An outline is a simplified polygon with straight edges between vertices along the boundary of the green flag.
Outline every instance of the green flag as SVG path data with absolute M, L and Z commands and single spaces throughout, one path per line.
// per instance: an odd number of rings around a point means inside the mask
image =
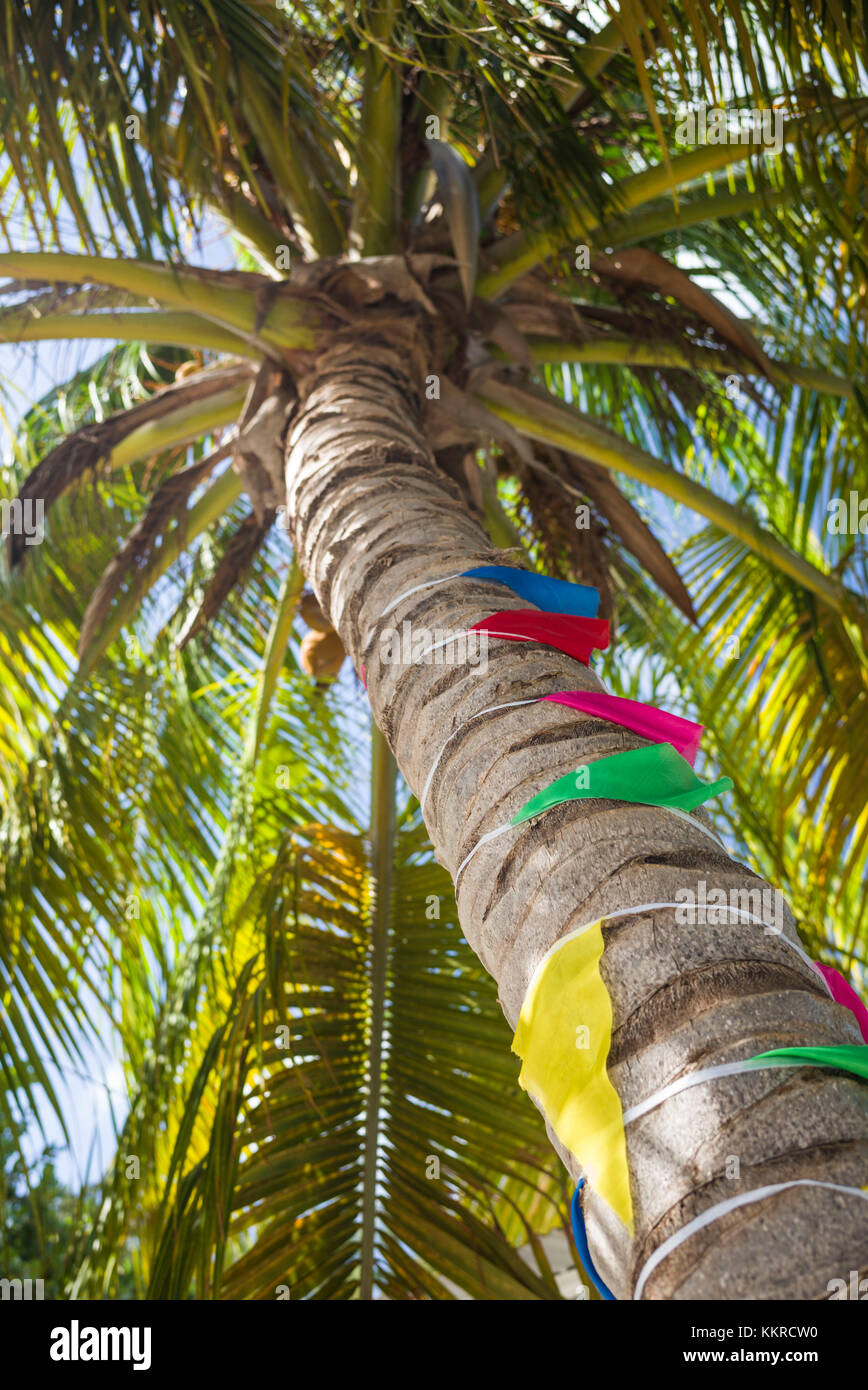
M 560 778 L 528 801 L 512 819 L 511 824 L 519 824 L 562 802 L 575 799 L 608 799 L 668 807 L 689 812 L 713 796 L 732 787 L 732 780 L 725 776 L 707 784 L 697 777 L 689 763 L 667 742 L 608 756 L 588 764 Z

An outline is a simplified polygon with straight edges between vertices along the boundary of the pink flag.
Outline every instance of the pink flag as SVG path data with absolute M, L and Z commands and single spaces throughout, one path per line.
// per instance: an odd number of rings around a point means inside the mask
M 703 726 L 644 703 L 599 692 L 565 691 L 547 695 L 542 698 L 569 706 L 592 716 L 612 722 L 630 730 L 655 743 L 669 743 L 693 766 L 697 755 L 703 730 Z
M 816 967 L 826 980 L 834 1000 L 852 1012 L 858 1024 L 864 1041 L 868 1044 L 868 1010 L 859 996 L 845 978 L 834 968 L 821 963 L 817 962 Z

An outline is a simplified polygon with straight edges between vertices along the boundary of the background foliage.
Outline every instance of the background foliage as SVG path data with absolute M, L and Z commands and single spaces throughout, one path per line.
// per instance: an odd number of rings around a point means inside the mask
M 275 278 L 276 246 L 300 259 L 403 249 L 458 257 L 479 271 L 469 335 L 513 384 L 526 379 L 609 432 L 607 470 L 547 434 L 525 399 L 521 449 L 494 436 L 465 482 L 499 542 L 547 572 L 599 584 L 618 635 L 604 671 L 613 690 L 663 701 L 708 725 L 707 753 L 737 784 L 719 820 L 736 852 L 788 893 L 808 947 L 863 985 L 866 956 L 866 538 L 826 527 L 828 500 L 866 490 L 866 243 L 865 29 L 862 5 L 625 0 L 620 7 L 522 3 L 269 4 L 255 0 L 121 4 L 3 0 L 0 6 L 0 232 L 9 251 L 69 252 L 121 262 L 120 280 L 30 279 L 9 262 L 0 330 L 20 374 L 29 342 L 52 338 L 101 343 L 52 390 L 11 423 L 2 492 L 11 498 L 49 451 L 231 355 L 257 355 L 261 288 L 237 272 Z M 160 544 L 130 570 L 83 666 L 77 645 L 93 591 L 162 485 L 207 457 L 238 413 L 243 390 L 190 430 L 81 470 L 51 507 L 47 538 L 0 584 L 0 1092 L 7 1171 L 4 1257 L 50 1273 L 78 1296 L 312 1297 L 559 1298 L 540 1234 L 566 1224 L 568 1194 L 536 1113 L 521 1094 L 494 988 L 459 935 L 449 879 L 432 859 L 415 803 L 398 784 L 386 874 L 375 850 L 384 828 L 362 692 L 349 670 L 327 691 L 300 669 L 299 577 L 279 521 L 237 559 L 251 510 L 231 467 L 218 466 L 166 520 Z M 24 1232 L 25 1129 L 41 1111 L 66 1119 L 62 1079 L 107 1035 L 118 1041 L 130 1104 L 100 1196 L 59 1192 L 49 1162 L 32 1170 L 34 1238 Z M 728 162 L 674 147 L 676 112 L 686 98 L 785 110 L 784 149 Z M 232 262 L 228 274 L 176 282 L 205 288 L 204 314 L 162 301 L 139 263 L 159 258 L 183 268 Z M 743 533 L 748 521 L 839 587 L 845 608 L 831 608 Z M 665 483 L 683 476 L 711 490 L 726 526 L 691 511 Z M 424 135 L 431 114 L 460 166 L 436 179 Z M 665 465 L 660 488 L 630 472 L 631 446 Z M 208 624 L 188 638 L 227 569 L 236 582 Z M 573 248 L 588 241 L 596 256 L 589 274 L 576 274 Z M 65 1263 L 48 1250 L 75 1227 Z M 576 504 L 590 505 L 590 531 L 576 530 Z

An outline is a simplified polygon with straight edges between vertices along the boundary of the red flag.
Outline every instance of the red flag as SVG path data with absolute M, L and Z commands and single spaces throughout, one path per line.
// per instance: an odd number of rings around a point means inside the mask
M 536 610 L 508 610 L 495 613 L 475 624 L 471 630 L 484 631 L 493 636 L 519 641 L 537 641 L 552 647 L 587 665 L 593 650 L 605 650 L 609 643 L 609 624 L 607 620 L 541 612 Z

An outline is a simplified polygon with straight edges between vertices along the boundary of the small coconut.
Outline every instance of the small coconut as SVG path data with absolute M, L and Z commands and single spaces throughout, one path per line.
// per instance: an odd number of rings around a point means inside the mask
M 300 602 L 300 614 L 307 627 L 318 633 L 327 634 L 334 630 L 323 613 L 317 600 L 312 591 L 306 589 L 302 594 Z
M 311 631 L 303 638 L 300 649 L 300 661 L 303 670 L 319 682 L 332 680 L 336 678 L 344 661 L 346 653 L 339 636 L 332 628 L 325 632 Z

